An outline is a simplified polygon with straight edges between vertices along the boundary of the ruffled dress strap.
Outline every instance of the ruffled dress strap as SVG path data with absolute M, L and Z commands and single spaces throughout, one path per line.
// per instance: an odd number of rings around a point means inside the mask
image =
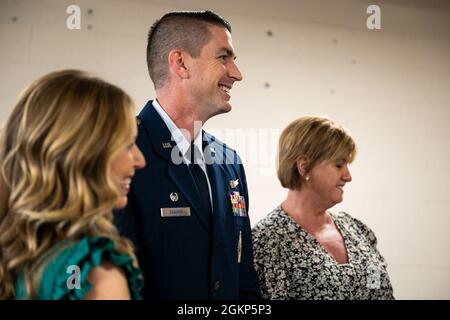
M 132 266 L 132 260 L 130 256 L 116 251 L 112 240 L 104 237 L 84 237 L 78 242 L 64 241 L 60 243 L 53 248 L 42 272 L 38 294 L 35 298 L 43 300 L 79 300 L 84 299 L 85 295 L 92 289 L 92 285 L 86 280 L 91 270 L 99 266 L 104 260 L 122 269 L 125 273 L 132 299 L 141 299 L 140 291 L 143 286 L 143 278 L 141 270 Z M 16 295 L 17 299 L 27 299 L 26 292 L 22 276 L 17 282 L 16 291 Z M 79 276 L 75 274 L 79 272 Z

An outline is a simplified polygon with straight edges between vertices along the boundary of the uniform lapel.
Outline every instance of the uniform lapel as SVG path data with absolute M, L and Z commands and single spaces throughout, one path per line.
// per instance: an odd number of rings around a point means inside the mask
M 227 219 L 232 217 L 232 215 L 228 208 L 229 195 L 228 180 L 228 175 L 224 167 L 224 158 L 222 152 L 224 150 L 216 150 L 212 153 L 210 148 L 219 147 L 211 138 L 211 137 L 203 131 L 205 144 L 204 143 L 205 153 L 205 159 L 209 165 L 207 165 L 209 180 L 211 184 L 213 197 L 213 224 L 214 228 L 213 230 L 214 246 L 218 246 L 224 230 L 224 226 Z
M 189 170 L 187 165 L 183 163 L 182 156 L 166 125 L 158 113 L 154 108 L 150 100 L 140 113 L 139 118 L 151 140 L 154 148 L 158 154 L 167 160 L 167 166 L 166 175 L 170 178 L 190 204 L 193 209 L 194 213 L 199 219 L 207 231 L 210 232 L 208 222 L 204 214 L 200 213 L 204 211 L 202 207 L 200 198 L 193 178 Z M 160 181 L 155 181 L 155 183 L 160 183 Z M 151 162 L 147 165 L 151 166 Z

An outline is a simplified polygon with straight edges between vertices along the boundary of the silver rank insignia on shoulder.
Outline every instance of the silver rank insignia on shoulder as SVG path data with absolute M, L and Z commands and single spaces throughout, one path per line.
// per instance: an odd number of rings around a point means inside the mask
M 230 187 L 234 189 L 235 188 L 239 185 L 239 179 L 235 179 L 237 180 L 230 180 Z
M 179 197 L 177 193 L 176 192 L 172 192 L 170 195 L 170 197 L 171 201 L 176 202 L 178 201 Z
M 172 148 L 172 144 L 169 142 L 164 142 L 163 144 L 162 142 L 162 146 L 165 150 L 166 149 Z

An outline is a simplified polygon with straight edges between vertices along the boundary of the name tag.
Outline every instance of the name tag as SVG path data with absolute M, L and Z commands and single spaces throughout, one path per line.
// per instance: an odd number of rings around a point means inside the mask
M 172 208 L 161 208 L 161 217 L 183 217 L 190 216 L 190 207 L 176 207 Z

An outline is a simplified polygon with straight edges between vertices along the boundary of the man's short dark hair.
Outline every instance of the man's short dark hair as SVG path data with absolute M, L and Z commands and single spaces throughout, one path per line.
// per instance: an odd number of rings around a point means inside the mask
M 201 50 L 209 41 L 211 37 L 211 33 L 208 28 L 208 24 L 210 24 L 225 28 L 231 33 L 231 26 L 227 21 L 212 11 L 207 10 L 205 11 L 191 11 L 171 12 L 166 14 L 154 23 L 151 27 L 148 35 L 147 52 L 147 63 L 150 76 L 156 89 L 161 88 L 167 79 L 168 73 L 168 55 L 171 50 L 175 48 L 186 51 L 193 57 L 196 58 L 200 55 Z

